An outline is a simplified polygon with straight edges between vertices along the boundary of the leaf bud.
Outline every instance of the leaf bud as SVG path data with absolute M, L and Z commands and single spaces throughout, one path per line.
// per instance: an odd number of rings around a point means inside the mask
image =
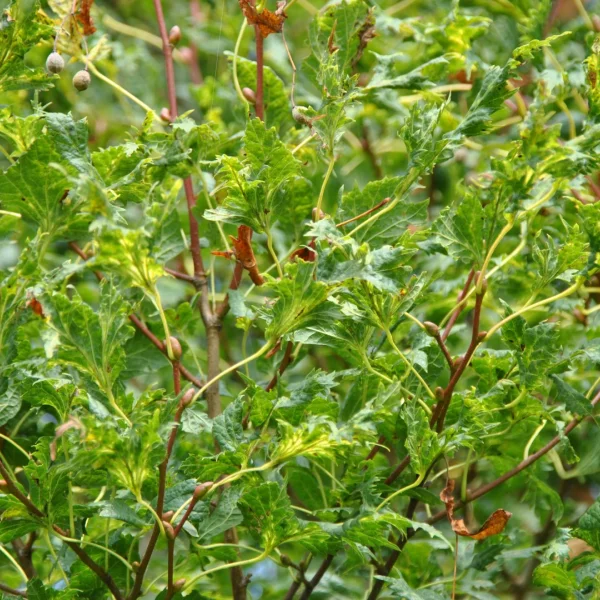
M 46 67 L 49 72 L 56 74 L 64 70 L 65 62 L 62 56 L 57 52 L 52 52 L 48 57 L 46 63 Z
M 194 59 L 194 53 L 191 48 L 187 47 L 184 47 L 180 48 L 179 52 L 182 60 L 185 64 L 191 64 Z
M 174 25 L 171 29 L 169 33 L 169 43 L 173 46 L 177 46 L 178 44 L 181 40 L 181 30 L 178 25 Z
M 213 486 L 213 482 L 209 481 L 198 485 L 195 489 L 193 495 L 194 501 L 198 501 L 204 497 Z
M 480 332 L 479 333 L 477 339 L 478 342 L 482 342 L 485 338 L 486 337 L 488 332 L 486 331 L 482 331 Z
M 292 117 L 298 122 L 307 126 L 312 127 L 312 120 L 305 113 L 308 109 L 302 106 L 294 106 L 292 109 Z
M 242 87 L 242 92 L 246 100 L 251 104 L 256 104 L 256 97 L 255 93 L 251 88 L 245 87 L 243 89 Z
M 172 120 L 170 112 L 168 108 L 164 107 L 160 111 L 159 115 L 160 119 L 165 122 L 170 123 Z
M 426 332 L 428 335 L 435 338 L 439 336 L 439 327 L 434 323 L 429 321 L 425 321 L 423 324 Z
M 178 580 L 173 584 L 173 588 L 175 592 L 178 592 L 182 590 L 186 582 L 186 578 L 183 578 Z
M 434 392 L 435 394 L 436 399 L 440 400 L 443 398 L 444 392 L 443 387 L 442 389 L 439 385 L 438 387 L 436 387 Z
M 169 339 L 170 344 L 170 348 L 172 352 L 172 356 L 170 356 L 171 360 L 175 360 L 177 361 L 181 359 L 182 353 L 182 349 L 179 340 L 173 336 L 170 336 Z
M 181 400 L 181 402 L 184 407 L 188 407 L 191 404 L 196 392 L 195 388 L 192 387 L 186 391 Z
M 3 480 L 0 480 L 0 491 L 5 492 L 9 491 L 8 490 L 8 485 L 6 481 L 6 480 L 1 479 Z
M 140 562 L 139 561 L 135 561 L 131 564 L 133 572 L 137 572 L 138 571 L 140 566 Z
M 73 78 L 73 85 L 78 91 L 82 91 L 87 90 L 91 82 L 91 76 L 87 70 L 79 70 Z
M 176 536 L 175 531 L 173 527 L 169 522 L 163 521 L 162 522 L 166 535 L 170 540 L 174 540 Z
M 174 511 L 168 511 L 162 514 L 162 520 L 166 522 L 170 522 L 174 514 Z
M 282 565 L 287 567 L 291 566 L 292 562 L 290 558 L 285 554 L 282 553 L 280 556 L 280 561 Z

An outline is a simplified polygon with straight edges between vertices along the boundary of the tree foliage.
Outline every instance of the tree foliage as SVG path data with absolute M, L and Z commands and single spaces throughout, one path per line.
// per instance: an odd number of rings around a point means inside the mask
M 329 2 L 172 1 L 10 0 L 0 19 L 0 596 L 33 599 L 367 598 L 437 599 L 514 597 L 595 598 L 600 594 L 600 519 L 597 404 L 600 400 L 600 130 L 598 1 L 335 1 Z

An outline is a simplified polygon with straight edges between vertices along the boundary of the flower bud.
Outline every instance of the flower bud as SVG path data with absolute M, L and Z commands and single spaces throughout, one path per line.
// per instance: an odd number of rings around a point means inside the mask
M 177 46 L 178 44 L 181 40 L 181 29 L 176 25 L 171 28 L 171 29 L 169 33 L 169 41 L 172 46 Z
M 81 70 L 77 72 L 73 78 L 73 85 L 78 91 L 82 91 L 87 90 L 91 82 L 91 76 L 87 70 Z
M 139 561 L 135 561 L 131 564 L 133 572 L 137 572 L 140 566 L 140 562 Z
M 56 74 L 61 72 L 64 68 L 65 64 L 64 60 L 61 55 L 57 52 L 52 52 L 48 57 L 46 63 L 46 67 L 49 72 Z

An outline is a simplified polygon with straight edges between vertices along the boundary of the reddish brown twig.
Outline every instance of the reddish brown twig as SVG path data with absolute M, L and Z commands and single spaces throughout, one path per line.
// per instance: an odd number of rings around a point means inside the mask
M 436 424 L 436 429 L 438 433 L 442 431 L 444 424 L 446 414 L 449 407 L 454 389 L 464 371 L 468 365 L 475 350 L 484 336 L 479 330 L 480 326 L 480 320 L 483 298 L 487 287 L 484 285 L 481 292 L 476 294 L 476 301 L 474 311 L 471 342 L 463 357 L 459 358 L 456 364 L 450 380 L 448 384 L 442 393 L 442 397 L 436 405 L 430 420 L 430 426 L 432 427 Z
M 85 550 L 76 543 L 65 540 L 65 543 L 71 548 L 84 564 L 90 568 L 103 582 L 113 595 L 116 600 L 123 600 L 123 596 L 110 575 L 101 567 L 91 559 Z M 45 514 L 35 506 L 31 500 L 23 493 L 13 481 L 10 474 L 1 459 L 0 462 L 0 472 L 5 482 L 4 489 L 22 503 L 29 513 L 42 520 L 46 518 Z M 58 534 L 64 537 L 69 537 L 69 533 L 54 525 L 53 528 Z
M 8 586 L 2 583 L 0 583 L 0 592 L 18 597 L 27 598 L 27 594 L 25 591 L 21 591 L 11 588 Z
M 336 227 L 340 228 L 350 223 L 363 218 L 376 211 L 390 202 L 391 199 L 388 197 L 381 201 L 371 208 L 364 212 L 351 218 L 340 223 L 336 224 Z
M 259 26 L 255 26 L 256 50 L 256 92 L 255 90 L 256 98 L 255 109 L 257 117 L 263 121 L 264 121 L 264 51 L 264 39 Z
M 138 331 L 148 338 L 151 343 L 168 358 L 168 352 L 165 344 L 154 334 L 151 331 L 141 319 L 132 313 L 129 318 Z M 200 389 L 204 383 L 201 380 L 194 376 L 182 365 L 178 363 L 181 374 L 184 378 L 192 383 Z M 69 246 L 82 260 L 87 261 L 90 257 L 74 242 L 70 242 Z M 104 275 L 99 271 L 95 270 L 94 273 L 97 279 L 102 282 Z
M 515 467 L 493 481 L 478 488 L 467 495 L 464 501 L 457 502 L 454 508 L 458 509 L 490 492 L 534 463 L 560 443 L 564 436 L 569 434 L 584 419 L 581 417 L 576 417 L 566 426 L 562 435 L 554 437 L 550 442 L 521 462 Z M 384 567 L 378 574 L 385 576 L 389 575 L 404 546 L 407 542 L 416 532 L 410 528 L 397 542 L 398 550 L 392 552 Z M 377 580 L 372 589 L 368 597 L 369 600 L 375 600 L 382 588 L 384 582 L 381 580 Z M 426 523 L 432 525 L 442 520 L 446 517 L 446 511 L 442 510 L 427 519 Z M 591 402 L 592 406 L 596 406 L 600 401 L 600 391 Z M 376 586 L 378 590 L 374 593 Z
M 467 280 L 463 289 L 460 293 L 457 299 L 457 307 L 452 314 L 446 326 L 442 335 L 441 334 L 441 339 L 445 342 L 451 331 L 456 321 L 464 308 L 464 304 L 462 302 L 467 294 L 471 285 L 475 272 L 472 268 L 468 275 Z

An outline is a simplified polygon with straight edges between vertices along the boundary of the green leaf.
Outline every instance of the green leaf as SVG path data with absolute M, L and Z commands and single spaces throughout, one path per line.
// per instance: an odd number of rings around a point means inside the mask
M 244 413 L 243 404 L 240 400 L 236 401 L 228 405 L 222 414 L 218 415 L 213 421 L 212 432 L 221 449 L 227 451 L 236 451 L 244 438 L 242 423 Z
M 219 173 L 227 188 L 228 194 L 224 202 L 216 208 L 205 211 L 204 217 L 209 220 L 247 225 L 257 232 L 264 232 L 277 220 L 279 211 L 285 209 L 285 187 L 295 180 L 299 170 L 298 162 L 279 138 L 275 128 L 267 129 L 261 120 L 253 119 L 248 122 L 244 138 L 245 158 L 241 160 L 237 158 L 224 156 L 220 160 L 221 167 Z
M 288 263 L 285 268 L 285 277 L 280 281 L 271 280 L 267 282 L 267 287 L 273 290 L 276 301 L 272 307 L 260 309 L 260 316 L 268 323 L 265 334 L 268 340 L 275 340 L 281 337 L 288 338 L 295 332 L 313 326 L 330 321 L 337 312 L 332 304 L 327 301 L 330 289 L 326 284 L 314 280 L 314 263 L 299 260 L 294 263 Z
M 266 482 L 253 487 L 240 498 L 239 503 L 246 524 L 253 536 L 260 540 L 266 548 L 272 548 L 298 531 L 299 525 L 290 505 L 290 501 L 284 487 L 274 482 Z
M 0 523 L 0 543 L 6 544 L 17 538 L 21 537 L 38 529 L 40 525 L 38 522 L 31 519 L 3 519 Z
M 592 407 L 590 401 L 581 393 L 565 382 L 562 378 L 557 375 L 551 374 L 550 376 L 556 387 L 559 401 L 564 402 L 568 410 L 575 415 L 582 416 L 588 416 L 592 414 Z
M 554 564 L 545 564 L 537 567 L 533 574 L 533 584 L 539 587 L 542 587 L 550 591 L 559 598 L 563 598 L 567 600 L 578 598 L 574 591 L 578 589 L 577 580 L 574 572 L 566 570 L 562 565 Z
M 577 526 L 572 532 L 572 536 L 582 539 L 600 553 L 600 501 L 596 500 L 579 519 Z
M 481 204 L 473 194 L 469 194 L 451 207 L 444 209 L 434 224 L 433 230 L 439 243 L 453 259 L 461 261 L 472 266 L 482 264 L 484 256 L 484 235 L 483 231 L 484 215 Z

